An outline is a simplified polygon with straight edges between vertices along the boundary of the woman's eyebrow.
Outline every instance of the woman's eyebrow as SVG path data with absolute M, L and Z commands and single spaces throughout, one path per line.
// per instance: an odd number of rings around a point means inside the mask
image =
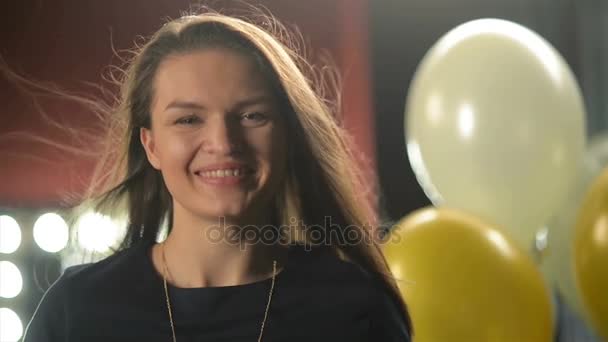
M 268 94 L 261 94 L 259 95 L 253 96 L 239 101 L 235 104 L 234 108 L 238 109 L 244 107 L 257 104 L 268 103 L 268 104 L 273 103 L 273 97 Z M 165 107 L 164 111 L 171 109 L 190 109 L 205 110 L 206 107 L 196 102 L 190 101 L 178 100 L 174 100 Z
M 178 100 L 176 100 L 169 103 L 165 108 L 165 112 L 169 109 L 196 109 L 201 110 L 205 109 L 205 107 L 195 102 Z
M 251 97 L 241 100 L 236 103 L 235 108 L 240 108 L 252 105 L 259 104 L 269 104 L 273 103 L 273 98 L 271 95 L 267 94 L 262 94 L 258 95 L 252 96 Z

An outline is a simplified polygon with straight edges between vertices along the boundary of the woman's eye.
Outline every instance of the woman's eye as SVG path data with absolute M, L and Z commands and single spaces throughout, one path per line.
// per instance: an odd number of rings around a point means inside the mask
M 267 115 L 259 112 L 250 112 L 252 113 L 247 113 L 242 115 L 242 119 L 245 125 L 252 126 L 261 125 L 267 122 L 269 118 Z
M 186 125 L 191 125 L 200 122 L 200 119 L 196 116 L 189 116 L 178 119 L 175 123 L 177 124 Z

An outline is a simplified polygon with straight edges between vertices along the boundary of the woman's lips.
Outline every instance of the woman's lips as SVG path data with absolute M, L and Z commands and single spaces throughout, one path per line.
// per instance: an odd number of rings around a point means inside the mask
M 238 167 L 236 168 L 221 168 L 217 169 L 209 170 L 209 168 L 195 172 L 195 174 L 199 180 L 206 184 L 213 185 L 223 185 L 227 186 L 232 185 L 238 185 L 242 182 L 249 176 L 253 173 L 253 170 L 247 167 Z

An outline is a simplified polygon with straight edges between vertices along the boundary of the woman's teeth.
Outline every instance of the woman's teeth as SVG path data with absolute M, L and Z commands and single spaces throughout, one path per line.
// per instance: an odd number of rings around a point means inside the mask
M 243 169 L 223 169 L 221 170 L 217 170 L 201 172 L 198 174 L 203 177 L 212 178 L 233 177 L 237 177 L 245 174 L 245 170 Z

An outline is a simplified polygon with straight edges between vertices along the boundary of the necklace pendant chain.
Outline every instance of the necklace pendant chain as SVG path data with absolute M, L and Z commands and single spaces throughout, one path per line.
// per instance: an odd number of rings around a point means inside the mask
M 168 267 L 166 262 L 165 251 L 165 246 L 163 242 L 162 249 L 162 255 L 164 271 L 163 274 L 163 283 L 167 307 L 170 324 L 171 328 L 172 336 L 172 341 L 177 342 L 175 331 L 175 326 L 172 314 L 172 309 L 169 296 L 168 289 L 167 281 Z M 258 338 L 258 342 L 261 342 L 270 307 L 274 289 L 276 276 L 276 260 L 273 260 L 273 273 L 271 285 L 265 310 L 263 320 L 261 324 L 259 337 Z

